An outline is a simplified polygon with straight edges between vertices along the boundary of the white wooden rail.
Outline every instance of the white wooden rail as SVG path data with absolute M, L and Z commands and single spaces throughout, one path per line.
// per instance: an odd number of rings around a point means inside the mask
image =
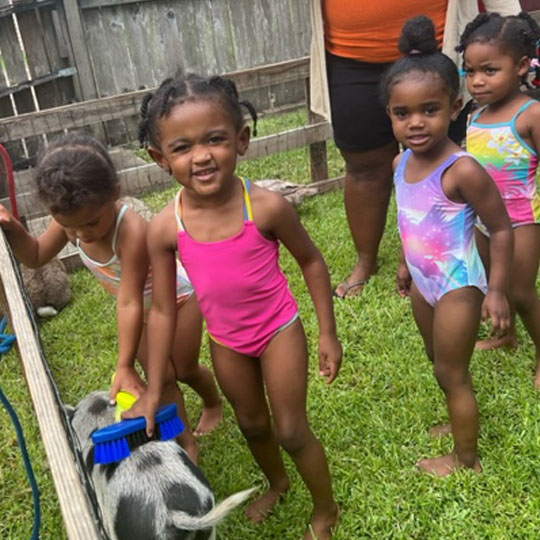
M 67 534 L 70 540 L 101 540 L 92 517 L 87 498 L 77 471 L 75 460 L 67 438 L 58 407 L 42 358 L 39 345 L 29 318 L 4 233 L 0 229 L 0 277 L 3 288 L 0 292 L 2 309 L 7 311 L 10 327 L 17 337 L 17 346 L 38 423 L 61 509 Z

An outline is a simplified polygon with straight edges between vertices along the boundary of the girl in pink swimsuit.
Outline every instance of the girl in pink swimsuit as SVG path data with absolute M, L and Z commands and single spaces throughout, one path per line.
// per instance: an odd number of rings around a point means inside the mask
M 515 243 L 509 291 L 509 299 L 514 321 L 517 310 L 535 346 L 536 366 L 535 386 L 540 389 L 540 302 L 536 287 L 536 281 L 540 259 L 540 198 L 537 192 L 538 166 L 540 147 L 540 104 L 519 90 L 529 71 L 530 60 L 536 54 L 536 44 L 540 36 L 540 28 L 528 14 L 522 13 L 518 16 L 504 17 L 494 13 L 480 15 L 468 25 L 461 39 L 460 47 L 464 54 L 464 64 L 469 92 L 482 107 L 474 116 L 467 132 L 467 149 L 483 166 L 492 177 L 500 191 L 513 226 Z M 503 345 L 517 347 L 515 324 L 503 337 L 479 342 L 477 348 L 488 349 Z M 478 247 L 485 261 L 491 240 L 483 224 L 479 223 L 476 235 Z
M 84 134 L 71 134 L 53 141 L 40 157 L 35 174 L 39 195 L 51 212 L 52 219 L 46 231 L 37 238 L 32 237 L 4 208 L 0 206 L 0 222 L 18 259 L 28 267 L 38 267 L 49 261 L 70 241 L 76 246 L 84 264 L 89 268 L 104 288 L 116 298 L 118 326 L 118 357 L 115 379 L 110 392 L 112 401 L 121 388 L 140 396 L 146 387 L 134 367 L 136 358 L 148 372 L 148 337 L 144 314 L 151 298 L 152 285 L 146 241 L 147 223 L 140 215 L 118 202 L 119 182 L 115 169 L 106 150 L 98 140 Z M 177 379 L 184 381 L 202 396 L 205 406 L 201 422 L 208 424 L 212 416 L 215 424 L 221 416 L 221 400 L 211 373 L 208 369 L 198 363 L 202 321 L 195 295 L 183 268 L 175 265 L 175 306 L 180 323 L 174 331 L 175 346 L 171 349 L 164 371 L 165 384 L 161 399 L 163 403 L 176 402 L 186 425 L 187 420 L 182 394 L 176 384 Z M 188 428 L 178 439 L 194 460 L 196 460 L 198 444 Z M 103 384 L 110 379 L 104 375 Z
M 298 307 L 279 265 L 279 242 L 283 243 L 300 264 L 317 312 L 320 330 L 319 345 L 320 373 L 332 383 L 340 367 L 342 352 L 336 333 L 329 276 L 324 260 L 304 229 L 291 205 L 280 195 L 263 189 L 235 175 L 237 156 L 246 154 L 251 130 L 243 122 L 241 105 L 246 105 L 256 121 L 253 106 L 239 100 L 234 82 L 220 77 L 203 78 L 190 76 L 185 79 L 166 80 L 155 94 L 149 94 L 142 104 L 141 141 L 155 161 L 182 186 L 175 200 L 156 217 L 150 226 L 148 242 L 156 286 L 149 315 L 150 339 L 150 377 L 148 390 L 133 407 L 137 414 L 153 417 L 160 390 L 162 374 L 171 345 L 174 322 L 174 254 L 176 249 L 193 285 L 209 330 L 212 359 L 218 382 L 232 405 L 251 452 L 269 481 L 269 489 L 245 511 L 254 522 L 261 521 L 290 486 L 279 450 L 280 445 L 290 454 L 311 493 L 314 505 L 310 531 L 303 538 L 329 539 L 338 517 L 338 508 L 334 499 L 328 467 L 323 448 L 309 427 L 306 411 L 308 353 L 303 327 L 298 315 Z

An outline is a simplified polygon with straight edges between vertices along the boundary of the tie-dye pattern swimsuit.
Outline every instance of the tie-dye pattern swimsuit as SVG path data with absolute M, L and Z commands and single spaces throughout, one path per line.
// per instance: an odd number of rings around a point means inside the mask
M 121 261 L 116 252 L 118 232 L 124 215 L 128 208 L 128 205 L 123 205 L 119 211 L 111 244 L 113 255 L 107 262 L 103 263 L 96 261 L 88 256 L 81 247 L 79 239 L 76 242 L 76 246 L 82 261 L 85 265 L 94 275 L 105 289 L 113 296 L 117 296 L 120 286 L 122 272 Z M 176 303 L 178 307 L 190 298 L 194 291 L 184 268 L 177 258 L 176 265 Z M 150 308 L 152 297 L 152 276 L 150 267 L 144 287 L 143 297 L 145 313 Z
M 538 223 L 540 222 L 540 198 L 537 192 L 536 179 L 538 168 L 538 153 L 519 136 L 516 127 L 516 121 L 519 115 L 537 101 L 531 100 L 523 105 L 509 122 L 490 124 L 482 124 L 477 121 L 479 117 L 485 110 L 485 106 L 474 117 L 467 131 L 467 151 L 473 155 L 491 176 L 495 182 L 502 196 L 513 227 Z M 487 229 L 478 219 L 477 226 L 487 236 Z
M 398 214 L 398 222 L 405 258 L 414 283 L 427 302 L 434 307 L 443 295 L 455 289 L 471 286 L 476 287 L 485 293 L 487 289 L 486 275 L 474 240 L 475 210 L 468 204 L 451 201 L 444 193 L 441 181 L 444 172 L 454 164 L 460 157 L 469 155 L 465 152 L 457 152 L 451 156 L 424 179 L 415 183 L 406 183 L 405 174 L 408 160 L 413 152 L 407 149 L 403 154 L 394 176 Z

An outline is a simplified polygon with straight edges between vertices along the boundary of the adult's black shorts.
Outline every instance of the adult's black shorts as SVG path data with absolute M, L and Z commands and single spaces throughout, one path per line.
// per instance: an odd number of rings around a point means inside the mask
M 361 152 L 381 147 L 395 140 L 393 134 L 390 120 L 380 97 L 380 81 L 383 74 L 390 64 L 381 64 L 361 62 L 351 59 L 339 57 L 327 52 L 326 57 L 334 138 L 337 146 L 340 150 Z

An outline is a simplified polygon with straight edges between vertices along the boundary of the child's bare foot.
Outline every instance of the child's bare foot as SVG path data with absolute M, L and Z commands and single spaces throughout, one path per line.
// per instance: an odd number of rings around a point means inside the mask
M 289 484 L 288 480 L 283 485 L 283 487 L 274 488 L 270 488 L 246 508 L 245 513 L 248 519 L 255 523 L 260 523 L 270 514 L 274 507 L 289 489 Z
M 338 505 L 336 502 L 334 508 L 326 514 L 317 516 L 313 515 L 310 525 L 303 538 L 303 540 L 327 540 L 331 539 L 337 527 L 340 515 L 340 510 Z
M 440 424 L 435 426 L 434 426 L 430 429 L 429 433 L 430 437 L 435 438 L 441 438 L 446 436 L 452 433 L 452 429 L 450 424 Z
M 482 469 L 480 462 L 477 457 L 474 464 L 475 465 L 469 467 L 459 461 L 454 452 L 449 454 L 435 458 L 425 458 L 416 463 L 419 470 L 432 474 L 437 477 L 441 477 L 449 475 L 462 468 L 469 468 L 474 470 L 475 472 L 480 473 Z
M 480 340 L 476 342 L 475 346 L 475 350 L 491 350 L 502 347 L 510 349 L 517 349 L 518 345 L 517 336 L 514 334 L 507 334 L 497 338 L 490 338 L 486 340 Z
M 222 419 L 223 410 L 223 406 L 221 400 L 218 406 L 212 407 L 204 407 L 200 418 L 196 428 L 194 431 L 194 435 L 198 437 L 209 434 L 215 429 Z

